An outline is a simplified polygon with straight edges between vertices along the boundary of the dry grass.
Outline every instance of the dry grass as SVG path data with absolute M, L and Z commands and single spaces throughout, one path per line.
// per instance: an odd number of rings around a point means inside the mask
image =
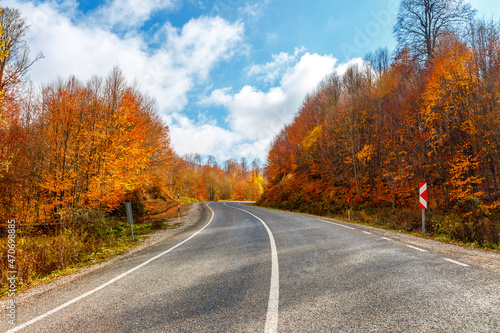
M 70 273 L 77 267 L 91 263 L 95 263 L 122 253 L 132 246 L 137 244 L 130 240 L 130 226 L 123 219 L 111 218 L 101 211 L 91 210 L 76 210 L 66 212 L 65 216 L 66 222 L 71 222 L 65 227 L 52 232 L 43 234 L 25 227 L 16 229 L 15 248 L 15 267 L 18 291 L 25 289 L 49 278 Z M 134 235 L 137 236 L 172 227 L 164 222 L 168 219 L 177 216 L 177 206 L 173 207 L 172 203 L 165 203 L 155 202 L 154 217 L 138 219 L 134 225 Z M 9 264 L 8 259 L 8 239 L 3 237 L 0 241 L 0 297 L 5 296 L 8 290 L 7 277 Z

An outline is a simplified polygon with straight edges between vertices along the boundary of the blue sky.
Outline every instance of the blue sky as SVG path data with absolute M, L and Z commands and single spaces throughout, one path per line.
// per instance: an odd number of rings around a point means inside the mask
M 112 0 L 104 1 L 82 0 L 27 1 L 21 0 L 2 0 L 0 6 L 19 8 L 31 26 L 31 30 L 27 37 L 31 49 L 35 52 L 43 52 L 46 57 L 33 66 L 30 76 L 36 85 L 46 84 L 60 77 L 65 78 L 73 74 L 85 82 L 93 75 L 106 76 L 114 65 L 119 65 L 131 83 L 135 83 L 158 101 L 158 111 L 169 126 L 173 146 L 178 154 L 199 153 L 205 156 L 214 155 L 220 163 L 229 158 L 266 159 L 267 150 L 273 138 L 298 110 L 306 94 L 314 90 L 323 77 L 335 71 L 342 72 L 349 64 L 360 63 L 363 56 L 381 46 L 392 50 L 395 46 L 392 31 L 400 1 L 388 0 L 377 1 L 317 0 Z M 472 0 L 471 5 L 478 9 L 478 17 L 498 18 L 500 3 L 496 0 Z

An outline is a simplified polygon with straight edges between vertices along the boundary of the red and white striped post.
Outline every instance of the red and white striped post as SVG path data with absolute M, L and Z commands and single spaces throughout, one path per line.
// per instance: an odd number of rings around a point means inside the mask
M 420 182 L 419 191 L 419 195 L 420 207 L 422 211 L 422 236 L 425 236 L 425 209 L 427 209 L 427 183 L 425 182 Z

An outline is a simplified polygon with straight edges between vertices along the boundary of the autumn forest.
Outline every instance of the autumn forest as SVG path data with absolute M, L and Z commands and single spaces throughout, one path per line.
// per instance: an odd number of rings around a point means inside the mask
M 31 57 L 25 37 L 29 28 L 20 11 L 12 8 L 3 8 L 0 17 L 0 103 L 0 253 L 0 265 L 7 268 L 7 221 L 16 221 L 17 249 L 16 259 L 20 286 L 27 286 L 52 273 L 77 265 L 102 259 L 120 253 L 133 244 L 129 243 L 131 231 L 125 227 L 124 202 L 132 202 L 136 222 L 135 235 L 173 227 L 166 222 L 179 201 L 182 205 L 198 201 L 233 200 L 256 200 L 262 193 L 265 182 L 261 175 L 261 162 L 229 159 L 220 166 L 213 156 L 203 157 L 197 154 L 180 157 L 175 153 L 170 143 L 169 128 L 160 117 L 156 102 L 138 87 L 130 85 L 119 67 L 114 67 L 106 77 L 95 76 L 86 83 L 74 76 L 53 81 L 38 89 L 31 84 L 28 74 L 30 68 L 43 58 L 42 54 Z M 1 269 L 0 296 L 5 292 L 7 270 Z M 163 218 L 153 224 L 149 218 L 150 214 L 162 214 Z
M 418 183 L 424 181 L 428 183 L 429 205 L 427 212 L 429 235 L 448 241 L 458 241 L 499 250 L 500 239 L 500 23 L 475 19 L 475 11 L 463 1 L 437 0 L 402 0 L 394 31 L 398 49 L 391 51 L 383 47 L 366 55 L 359 64 L 329 75 L 304 100 L 294 119 L 272 141 L 266 162 L 229 159 L 221 164 L 212 156 L 189 155 L 178 156 L 171 145 L 168 127 L 161 118 L 155 100 L 137 86 L 130 83 L 117 66 L 104 77 L 96 76 L 85 83 L 75 76 L 49 82 L 42 87 L 33 87 L 28 76 L 29 68 L 43 58 L 42 54 L 31 56 L 25 37 L 29 27 L 18 9 L 2 8 L 0 24 L 0 217 L 3 224 L 12 219 L 23 225 L 71 225 L 50 234 L 26 233 L 19 246 L 20 282 L 28 285 L 31 281 L 72 264 L 93 260 L 102 247 L 119 246 L 128 235 L 121 214 L 126 200 L 147 213 L 148 202 L 164 202 L 175 206 L 179 195 L 182 203 L 223 200 L 250 200 L 264 206 L 344 218 L 348 209 L 356 221 L 417 233 L 420 229 L 420 212 L 418 206 Z M 7 248 L 0 242 L 0 251 Z
M 320 214 L 344 214 L 348 207 L 348 198 L 359 219 L 365 222 L 400 227 L 409 231 L 420 229 L 418 182 L 427 182 L 429 195 L 429 227 L 433 233 L 442 233 L 446 238 L 470 242 L 499 244 L 500 231 L 500 27 L 498 23 L 473 20 L 473 9 L 461 1 L 456 8 L 446 7 L 451 1 L 403 1 L 394 31 L 400 47 L 393 59 L 385 47 L 367 55 L 364 64 L 350 67 L 342 74 L 332 74 L 319 85 L 316 91 L 307 97 L 292 123 L 286 126 L 274 140 L 268 157 L 267 176 L 270 186 L 261 199 L 260 204 Z M 444 6 L 438 9 L 428 4 Z
M 2 12 L 3 42 L 3 58 L 0 63 L 0 84 L 3 94 L 0 134 L 1 145 L 0 156 L 0 214 L 2 221 L 15 218 L 27 223 L 43 223 L 52 222 L 67 211 L 81 208 L 92 209 L 102 209 L 112 212 L 126 201 L 142 199 L 145 195 L 156 197 L 163 196 L 177 201 L 177 194 L 199 200 L 233 199 L 244 200 L 254 200 L 261 194 L 263 181 L 257 162 L 228 160 L 221 168 L 211 156 L 205 165 L 199 155 L 180 157 L 173 152 L 169 138 L 169 130 L 160 117 L 154 100 L 134 86 L 129 85 L 119 68 L 114 68 L 106 78 L 96 77 L 85 83 L 74 77 L 58 80 L 46 85 L 39 91 L 34 91 L 25 74 L 34 61 L 29 58 L 29 49 L 22 38 L 28 28 L 19 11 L 6 8 Z

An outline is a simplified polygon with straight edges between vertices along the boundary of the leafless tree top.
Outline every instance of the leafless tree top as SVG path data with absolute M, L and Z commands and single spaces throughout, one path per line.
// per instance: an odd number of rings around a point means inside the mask
M 473 19 L 475 12 L 470 5 L 462 0 L 402 0 L 400 6 L 396 24 L 393 29 L 398 45 L 399 50 L 409 48 L 418 57 L 424 61 L 432 58 L 435 47 L 442 35 L 447 32 L 451 32 L 458 36 L 464 35 L 468 23 Z

